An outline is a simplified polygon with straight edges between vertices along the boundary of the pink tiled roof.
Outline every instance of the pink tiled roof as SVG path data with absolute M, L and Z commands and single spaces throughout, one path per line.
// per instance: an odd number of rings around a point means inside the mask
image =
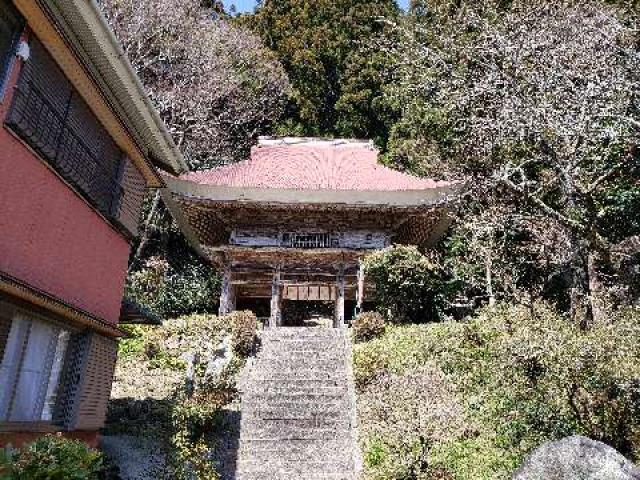
M 405 174 L 383 166 L 377 162 L 378 152 L 374 149 L 362 146 L 342 145 L 338 146 L 326 145 L 271 145 L 254 147 L 249 160 L 208 170 L 184 174 L 179 178 L 201 184 L 237 187 L 250 187 L 323 190 L 380 190 L 387 191 L 431 189 L 451 185 L 447 182 L 438 182 Z

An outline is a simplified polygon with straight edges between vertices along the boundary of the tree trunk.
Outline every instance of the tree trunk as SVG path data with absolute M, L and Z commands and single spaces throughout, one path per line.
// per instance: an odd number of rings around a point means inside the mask
M 606 286 L 602 276 L 608 269 L 610 262 L 609 255 L 595 241 L 577 240 L 574 252 L 574 260 L 572 264 L 573 273 L 571 295 L 571 318 L 584 329 L 588 328 L 595 321 L 599 322 L 606 321 L 608 315 L 607 310 L 607 297 Z
M 589 251 L 588 262 L 589 297 L 591 306 L 593 320 L 597 322 L 602 322 L 607 320 L 608 316 L 607 306 L 608 306 L 606 286 L 603 280 L 603 274 L 608 270 L 609 262 L 608 254 L 595 249 Z
M 492 265 L 493 264 L 492 257 L 492 250 L 487 255 L 485 259 L 485 275 L 486 289 L 486 293 L 488 297 L 489 306 L 493 307 L 495 304 L 495 297 L 493 288 L 493 284 Z
M 128 273 L 130 273 L 136 265 L 140 258 L 149 240 L 150 234 L 150 228 L 152 225 L 153 220 L 160 205 L 161 198 L 160 191 L 157 189 L 152 206 L 144 222 L 138 246 L 135 253 L 131 259 L 128 269 Z
M 571 265 L 572 273 L 570 297 L 570 315 L 572 320 L 584 329 L 588 328 L 593 321 L 593 314 L 591 306 L 590 297 L 589 277 L 587 255 L 585 252 L 584 242 L 580 239 L 574 237 L 572 244 L 572 254 Z

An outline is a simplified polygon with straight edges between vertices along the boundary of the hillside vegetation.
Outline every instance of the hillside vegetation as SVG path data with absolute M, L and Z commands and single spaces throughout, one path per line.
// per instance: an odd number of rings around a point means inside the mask
M 192 479 L 215 480 L 221 471 L 228 467 L 227 456 L 232 455 L 227 449 L 238 435 L 239 424 L 236 379 L 244 363 L 244 354 L 250 350 L 255 342 L 257 323 L 254 316 L 238 312 L 230 316 L 192 315 L 166 321 L 163 326 L 137 326 L 129 328 L 130 337 L 121 342 L 105 433 L 106 450 L 115 458 L 116 463 L 145 478 Z M 227 357 L 227 363 L 218 364 L 221 371 L 216 372 L 212 361 Z
M 481 480 L 509 479 L 526 454 L 545 441 L 579 433 L 612 445 L 634 461 L 640 457 L 640 352 L 637 347 L 640 340 L 640 312 L 636 309 L 621 313 L 614 321 L 596 325 L 585 332 L 545 304 L 537 303 L 530 307 L 497 306 L 494 310 L 487 308 L 467 322 L 446 322 L 437 324 L 390 326 L 383 337 L 355 345 L 354 356 L 361 443 L 368 479 L 432 479 Z
M 640 30 L 638 0 L 414 0 L 406 13 L 389 0 L 263 0 L 252 14 L 228 17 L 219 2 L 103 0 L 101 5 L 193 170 L 244 159 L 261 134 L 360 136 L 374 138 L 384 164 L 415 175 L 459 181 L 460 194 L 448 200 L 453 224 L 442 241 L 427 252 L 417 247 L 394 246 L 367 259 L 367 277 L 378 293 L 378 314 L 363 318 L 356 337 L 370 339 L 355 348 L 362 444 L 369 479 L 508 479 L 525 454 L 545 441 L 578 432 L 611 445 L 631 459 L 639 459 L 640 385 L 639 334 L 640 276 Z M 124 342 L 115 393 L 135 399 L 114 402 L 114 428 L 160 424 L 182 465 L 195 465 L 212 447 L 220 405 L 234 395 L 225 384 L 191 397 L 184 392 L 188 343 L 225 336 L 228 328 L 212 315 L 167 323 L 162 329 L 141 333 Z M 157 195 L 147 206 L 142 239 L 131 260 L 127 294 L 166 317 L 215 311 L 219 283 L 214 269 L 191 250 Z M 151 413 L 129 419 L 118 407 Z

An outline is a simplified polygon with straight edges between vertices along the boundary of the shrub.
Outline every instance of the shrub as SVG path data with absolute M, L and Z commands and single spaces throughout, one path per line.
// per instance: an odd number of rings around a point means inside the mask
M 197 399 L 181 396 L 175 405 L 172 414 L 172 421 L 173 431 L 171 439 L 172 447 L 173 476 L 178 480 L 217 480 L 219 477 L 212 460 L 207 440 L 209 435 L 215 430 L 219 421 L 221 405 L 216 402 L 202 402 Z
M 580 434 L 605 442 L 637 462 L 640 456 L 640 352 L 637 348 L 640 337 L 640 310 L 630 310 L 620 313 L 606 323 L 596 324 L 588 330 L 582 330 L 547 304 L 537 302 L 531 306 L 498 305 L 484 310 L 468 322 L 449 322 L 427 325 L 389 326 L 385 336 L 354 346 L 354 368 L 361 406 L 362 441 L 370 479 L 401 478 L 508 479 L 527 453 L 545 441 Z M 436 399 L 450 392 L 463 409 L 463 414 L 456 417 L 464 425 L 448 432 L 449 436 L 434 436 L 432 428 L 440 428 L 438 418 L 446 418 L 447 401 L 429 407 L 436 423 L 411 420 L 413 432 L 403 443 L 392 439 L 401 437 L 398 418 L 415 418 L 406 411 L 414 406 L 404 397 L 407 391 L 427 391 L 436 388 L 429 396 Z M 444 374 L 435 383 L 432 377 L 419 374 L 430 365 Z M 410 439 L 427 439 L 427 444 L 414 445 Z M 375 409 L 377 404 L 389 406 L 388 410 Z M 423 452 L 420 458 L 414 455 L 418 450 Z
M 237 311 L 227 315 L 231 324 L 232 338 L 232 348 L 235 353 L 242 357 L 247 357 L 254 352 L 257 340 L 258 323 L 257 318 L 253 312 L 248 311 Z
M 360 423 L 360 434 L 363 438 L 363 453 L 367 471 L 376 473 L 372 477 L 381 479 L 446 478 L 443 468 L 434 464 L 430 454 L 434 444 L 447 442 L 463 437 L 466 427 L 463 407 L 452 386 L 446 379 L 444 373 L 435 365 L 426 365 L 404 375 L 383 374 L 365 388 L 358 397 L 358 413 L 368 421 Z
M 439 319 L 443 308 L 445 295 L 448 285 L 443 268 L 433 259 L 426 256 L 419 252 L 417 248 L 405 246 L 393 246 L 369 255 L 365 260 L 365 270 L 367 275 L 373 282 L 375 286 L 380 308 L 384 313 L 388 313 L 388 320 L 396 322 L 412 321 L 417 322 L 431 321 Z
M 518 412 L 518 421 L 504 423 L 497 431 L 508 442 L 534 448 L 543 440 L 574 434 L 580 434 L 605 442 L 623 453 L 637 458 L 640 452 L 640 356 L 637 347 L 640 337 L 640 325 L 637 314 L 624 313 L 611 322 L 597 324 L 585 331 L 544 304 L 536 304 L 533 311 L 523 308 L 503 308 L 495 314 L 486 311 L 478 322 L 488 318 L 491 326 L 491 351 L 495 352 L 493 390 L 498 395 L 491 407 L 497 416 Z M 498 329 L 504 329 L 509 333 L 497 335 Z
M 4 480 L 64 480 L 68 479 L 81 480 L 93 480 L 98 478 L 103 469 L 103 460 L 102 455 L 99 451 L 89 448 L 83 443 L 77 440 L 66 439 L 60 435 L 47 435 L 36 440 L 24 449 L 4 455 L 4 458 L 0 458 L 0 477 Z
M 377 337 L 383 334 L 385 329 L 385 322 L 384 318 L 380 313 L 374 312 L 365 312 L 356 316 L 353 323 L 353 333 L 355 341 L 366 341 Z
M 184 254 L 185 259 L 177 265 L 171 265 L 160 257 L 152 257 L 138 270 L 130 273 L 128 277 L 125 292 L 128 297 L 146 307 L 162 318 L 173 318 L 183 315 L 212 312 L 215 306 L 214 299 L 218 297 L 219 289 L 219 278 L 211 267 L 203 264 L 193 255 Z

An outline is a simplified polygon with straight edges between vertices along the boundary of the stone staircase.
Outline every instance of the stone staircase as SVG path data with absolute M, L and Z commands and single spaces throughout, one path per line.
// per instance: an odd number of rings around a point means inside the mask
M 242 398 L 239 446 L 235 480 L 356 480 L 360 467 L 356 428 L 355 395 L 351 367 L 351 344 L 345 330 L 324 328 L 270 328 L 263 332 L 261 350 L 253 365 L 248 368 L 241 384 Z

